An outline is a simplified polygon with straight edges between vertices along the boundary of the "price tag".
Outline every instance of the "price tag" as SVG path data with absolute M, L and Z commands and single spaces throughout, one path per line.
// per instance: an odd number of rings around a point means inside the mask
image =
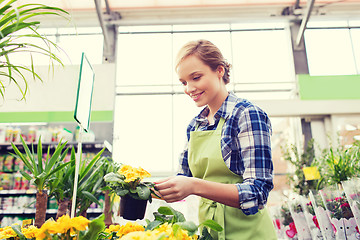
M 303 171 L 305 178 L 306 181 L 311 180 L 321 179 L 320 178 L 320 172 L 319 172 L 317 167 L 305 167 L 304 166 Z

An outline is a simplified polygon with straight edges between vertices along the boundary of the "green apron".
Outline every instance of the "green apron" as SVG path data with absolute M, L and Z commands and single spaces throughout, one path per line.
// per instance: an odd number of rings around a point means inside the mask
M 277 238 L 273 223 L 266 209 L 263 209 L 254 215 L 245 215 L 241 209 L 228 206 L 201 197 L 199 208 L 199 223 L 209 219 L 214 220 L 222 226 L 225 230 L 218 234 L 212 231 L 211 234 L 214 239 L 225 240 L 272 240 Z M 222 117 L 219 122 L 216 130 L 210 131 L 194 131 L 190 133 L 188 160 L 190 169 L 194 177 L 210 181 L 231 184 L 241 183 L 243 181 L 242 177 L 232 172 L 226 165 L 223 159 L 221 149 L 221 131 L 225 121 Z

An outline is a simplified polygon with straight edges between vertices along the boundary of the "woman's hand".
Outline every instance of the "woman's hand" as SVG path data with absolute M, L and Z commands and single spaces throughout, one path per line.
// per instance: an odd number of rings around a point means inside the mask
M 192 184 L 193 178 L 189 177 L 181 176 L 175 176 L 167 178 L 155 182 L 155 188 L 166 202 L 170 203 L 182 200 L 183 199 L 192 194 L 193 194 L 193 189 L 194 185 Z

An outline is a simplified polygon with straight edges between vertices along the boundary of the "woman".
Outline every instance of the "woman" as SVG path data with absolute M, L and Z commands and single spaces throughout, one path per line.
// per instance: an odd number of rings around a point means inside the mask
M 180 49 L 176 63 L 176 68 L 180 81 L 184 87 L 184 92 L 189 95 L 198 107 L 204 107 L 200 114 L 191 121 L 187 129 L 187 135 L 188 143 L 180 158 L 181 170 L 177 176 L 167 178 L 156 182 L 156 188 L 164 200 L 171 203 L 178 201 L 192 194 L 201 197 L 199 209 L 199 222 L 209 219 L 213 219 L 223 226 L 224 230 L 218 234 L 211 232 L 214 239 L 239 240 L 243 239 L 254 240 L 265 240 L 277 239 L 273 224 L 267 212 L 264 208 L 270 191 L 273 187 L 272 178 L 273 167 L 271 156 L 271 145 L 270 141 L 271 125 L 268 116 L 261 109 L 244 99 L 239 98 L 233 93 L 229 93 L 226 88 L 226 84 L 229 83 L 229 73 L 230 67 L 217 47 L 207 40 L 191 41 Z

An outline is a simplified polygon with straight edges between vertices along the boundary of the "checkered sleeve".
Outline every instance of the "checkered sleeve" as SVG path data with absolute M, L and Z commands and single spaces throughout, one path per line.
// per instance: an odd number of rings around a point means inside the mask
M 240 207 L 246 215 L 254 214 L 264 207 L 267 201 L 268 196 L 273 187 L 273 166 L 271 154 L 271 143 L 270 139 L 271 135 L 271 124 L 267 114 L 255 106 L 251 106 L 244 109 L 241 113 L 238 123 L 238 145 L 240 150 L 239 152 L 241 161 L 238 164 L 242 165 L 243 173 L 243 183 L 237 185 L 239 196 Z

